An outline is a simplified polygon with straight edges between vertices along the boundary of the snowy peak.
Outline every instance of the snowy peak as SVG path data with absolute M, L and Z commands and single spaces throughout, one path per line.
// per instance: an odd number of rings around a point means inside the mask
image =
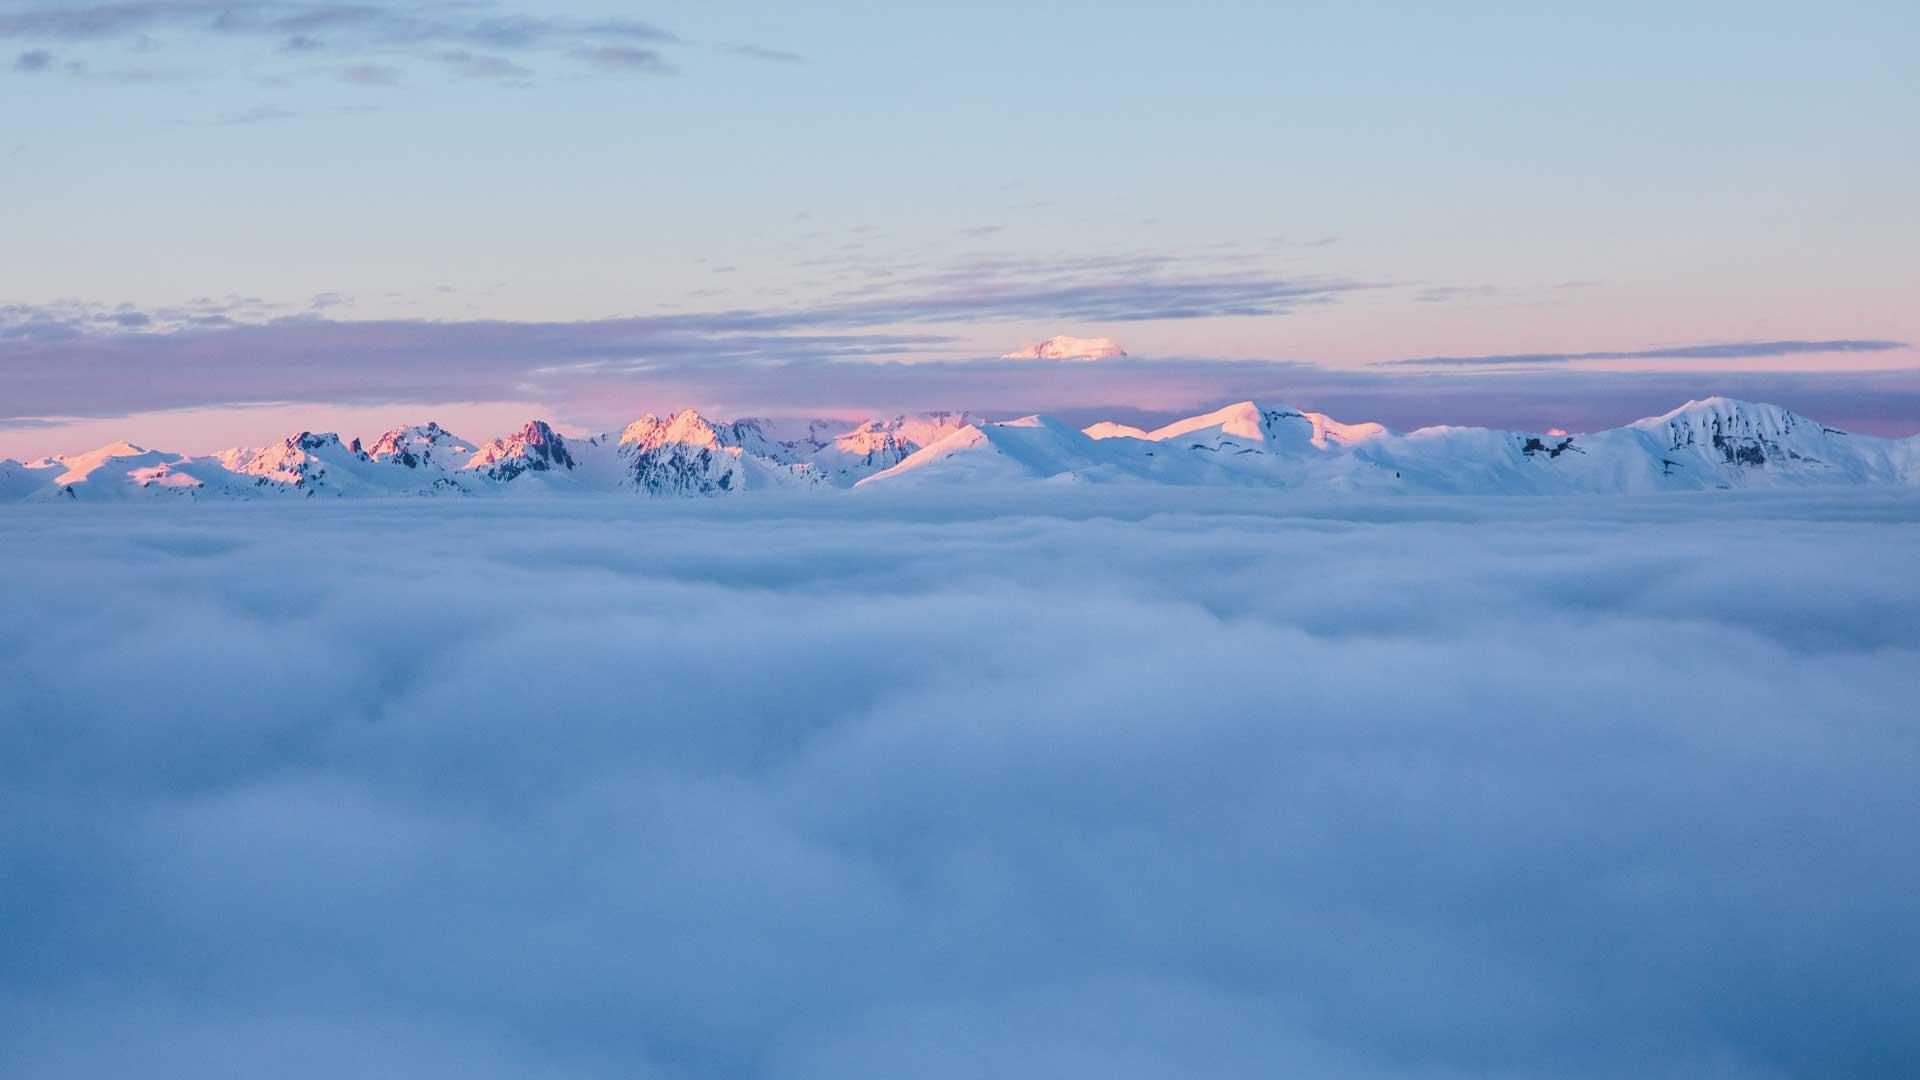
M 1266 440 L 1270 430 L 1286 419 L 1302 416 L 1298 411 L 1282 407 L 1264 407 L 1252 401 L 1242 401 L 1211 412 L 1172 423 L 1148 433 L 1147 438 L 1154 441 L 1164 441 L 1197 434 L 1215 437 L 1227 437 L 1257 442 Z
M 723 444 L 720 434 L 712 424 L 695 410 L 685 410 L 664 420 L 652 414 L 648 414 L 628 425 L 618 440 L 620 444 L 635 446 L 643 450 L 650 450 L 669 443 L 679 443 L 699 446 L 716 447 Z
M 1147 434 L 1147 439 L 1164 442 L 1186 440 L 1190 447 L 1217 451 L 1251 448 L 1269 452 L 1335 451 L 1389 434 L 1388 429 L 1376 423 L 1344 424 L 1326 415 L 1283 406 L 1266 405 L 1245 400 L 1213 412 L 1170 424 Z
M 982 421 L 981 417 L 968 411 L 954 412 L 939 411 L 912 415 L 902 415 L 883 422 L 886 428 L 898 436 L 903 442 L 917 449 L 930 445 L 962 428 Z
M 664 420 L 650 414 L 627 426 L 615 447 L 620 485 L 654 495 L 722 495 L 750 489 L 816 486 L 822 479 L 812 465 L 798 460 L 794 447 L 774 440 L 753 419 L 716 424 L 693 410 L 685 410 Z
M 735 440 L 745 450 L 784 464 L 811 464 L 826 484 L 848 488 L 866 477 L 896 465 L 911 454 L 978 419 L 967 413 L 936 412 L 859 420 L 763 420 L 739 421 L 733 426 L 752 425 L 758 433 L 742 429 Z M 757 442 L 763 437 L 769 445 Z
M 1109 338 L 1082 338 L 1065 335 L 1059 335 L 1002 355 L 1002 360 L 1034 360 L 1089 361 L 1124 358 L 1128 355 L 1117 342 Z
M 190 460 L 178 455 L 152 450 L 121 440 L 82 454 L 49 458 L 9 471 L 0 480 L 15 496 L 78 499 L 84 490 L 87 498 L 124 498 L 133 493 L 157 490 L 174 493 L 188 493 L 202 486 L 202 481 L 183 468 Z M 51 485 L 40 482 L 50 477 Z
M 1086 480 L 1107 478 L 1126 469 L 1116 456 L 1128 454 L 1112 441 L 1104 444 L 1054 417 L 1033 415 L 1011 421 L 971 423 L 910 455 L 898 465 L 860 481 L 858 488 L 898 482 L 941 483 L 1044 479 Z
M 747 419 L 726 423 L 716 423 L 689 408 L 664 420 L 649 414 L 627 426 L 618 440 L 620 444 L 648 451 L 675 444 L 713 449 L 738 449 L 764 456 L 786 458 L 789 448 L 770 437 L 755 420 Z
M 78 455 L 60 456 L 44 459 L 37 464 L 62 467 L 62 472 L 55 482 L 63 484 L 84 481 L 96 471 L 112 462 L 132 460 L 147 463 L 157 463 L 172 456 L 149 450 L 126 441 L 120 440 Z
M 310 492 L 325 484 L 336 471 L 346 468 L 353 462 L 367 462 L 366 455 L 344 445 L 337 434 L 302 431 L 274 445 L 260 448 L 236 448 L 217 454 L 216 458 L 224 468 L 234 473 L 254 478 L 257 484 L 277 484 Z
M 497 439 L 478 450 L 465 466 L 494 481 L 507 482 L 525 474 L 572 470 L 575 463 L 565 440 L 544 421 L 534 420 L 512 435 Z
M 444 470 L 458 468 L 473 458 L 479 448 L 451 434 L 436 423 L 430 421 L 423 425 L 414 425 L 388 431 L 363 452 L 374 462 L 388 462 L 408 469 L 433 468 Z M 356 439 L 351 449 L 361 449 Z
M 896 425 L 880 420 L 868 420 L 852 431 L 835 437 L 831 444 L 833 451 L 847 459 L 849 466 L 867 467 L 871 471 L 887 468 L 902 461 L 920 447 L 903 436 Z
M 1723 397 L 1713 397 L 1689 402 L 1663 415 L 1638 421 L 1630 427 L 1649 433 L 1663 442 L 1667 451 L 1699 453 L 1728 465 L 1756 467 L 1775 461 L 1818 460 L 1821 446 L 1836 438 L 1846 439 L 1846 433 L 1828 428 L 1779 406 L 1741 401 Z
M 1746 435 L 1775 437 L 1790 434 L 1797 428 L 1820 428 L 1819 424 L 1779 406 L 1716 396 L 1690 401 L 1666 413 L 1635 422 L 1632 427 L 1651 430 L 1721 431 Z
M 124 440 L 118 440 L 82 454 L 48 459 L 70 463 L 75 463 L 83 461 L 102 461 L 114 458 L 141 456 L 150 452 L 145 448 Z

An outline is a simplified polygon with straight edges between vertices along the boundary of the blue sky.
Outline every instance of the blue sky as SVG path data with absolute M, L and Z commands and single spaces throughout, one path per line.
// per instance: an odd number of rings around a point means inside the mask
M 186 364 L 147 402 L 125 391 L 96 396 L 102 373 L 87 352 L 166 332 L 217 336 L 234 323 L 510 321 L 551 327 L 611 319 L 802 314 L 866 345 L 790 343 L 786 324 L 751 349 L 625 353 L 618 406 L 779 407 L 644 377 L 649 366 L 804 361 L 832 385 L 859 380 L 877 362 L 973 361 L 1058 332 L 1117 337 L 1138 360 L 1286 361 L 1338 373 L 1411 358 L 1644 352 L 1757 342 L 1882 342 L 1885 349 L 1574 362 L 1580 371 L 1833 372 L 1916 367 L 1920 165 L 1920 16 L 1911 4 L 1468 5 L 1448 12 L 1413 4 L 698 5 L 141 2 L 94 4 L 0 3 L 0 365 L 52 389 L 0 412 L 18 423 L 274 400 L 365 406 L 504 400 L 500 387 L 441 379 L 428 398 L 352 403 L 273 375 L 331 361 L 306 343 L 255 342 L 259 379 Z M 513 400 L 592 424 L 595 403 L 550 377 L 577 355 L 525 353 Z M 458 369 L 447 349 L 382 362 Z M 339 356 L 343 380 L 378 357 Z M 984 293 L 1039 301 L 959 305 Z

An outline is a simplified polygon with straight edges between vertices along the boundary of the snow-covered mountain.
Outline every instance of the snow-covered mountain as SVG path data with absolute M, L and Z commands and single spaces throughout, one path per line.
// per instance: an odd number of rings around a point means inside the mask
M 1059 335 L 1002 355 L 1002 360 L 1054 360 L 1087 361 L 1124 358 L 1128 355 L 1119 343 L 1109 338 L 1082 338 L 1065 335 Z
M 386 433 L 364 451 L 372 461 L 394 461 L 408 468 L 416 468 L 434 472 L 446 472 L 463 466 L 479 451 L 478 447 L 459 438 L 432 422 L 396 429 Z M 356 439 L 350 446 L 355 450 L 361 450 L 360 442 Z
M 944 413 L 853 421 L 712 420 L 690 409 L 668 417 L 644 416 L 616 434 L 570 439 L 540 420 L 479 446 L 432 423 L 389 431 L 367 446 L 329 433 L 301 432 L 273 445 L 198 456 L 172 454 L 118 441 L 88 453 L 26 462 L 0 459 L 0 501 L 554 495 L 597 492 L 660 496 L 721 496 L 766 491 L 894 490 L 1041 483 L 1259 487 L 1331 493 L 1605 494 L 1831 484 L 1920 485 L 1920 436 L 1897 440 L 1845 433 L 1773 405 L 1709 398 L 1620 428 L 1574 435 L 1437 426 L 1399 434 L 1375 423 L 1346 424 L 1315 412 L 1245 401 L 1148 431 L 1111 422 L 1080 429 L 1045 415 L 993 422 L 968 414 Z
M 1134 482 L 1213 486 L 1260 486 L 1328 492 L 1393 492 L 1509 494 L 1620 493 L 1830 484 L 1920 484 L 1920 436 L 1897 440 L 1848 434 L 1771 405 L 1711 398 L 1617 429 L 1573 436 L 1462 427 L 1432 427 L 1401 434 L 1374 423 L 1346 424 L 1320 413 L 1244 402 L 1136 435 L 1115 424 L 1099 424 L 1077 433 L 1046 417 L 968 426 L 859 485 L 867 487 L 1019 480 L 1094 483 Z
M 825 482 L 813 464 L 797 457 L 793 448 L 774 439 L 753 419 L 718 424 L 689 409 L 662 420 L 650 414 L 629 425 L 610 446 L 596 439 L 593 446 L 611 456 L 609 473 L 615 487 L 653 495 L 714 495 L 757 490 L 817 487 Z
M 494 440 L 477 450 L 464 466 L 465 479 L 484 480 L 505 485 L 524 476 L 567 478 L 576 464 L 566 440 L 543 421 L 529 421 L 520 431 Z

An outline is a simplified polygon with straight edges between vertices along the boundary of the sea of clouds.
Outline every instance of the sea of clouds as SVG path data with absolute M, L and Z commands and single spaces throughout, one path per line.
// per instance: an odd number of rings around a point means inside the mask
M 1920 495 L 1865 491 L 1594 500 L 1515 499 L 1308 503 L 1265 492 L 1107 492 L 900 500 L 13 508 L 0 517 L 0 1074 L 25 1077 L 1322 1077 L 1911 1075 L 1920 1069 L 1920 784 Z

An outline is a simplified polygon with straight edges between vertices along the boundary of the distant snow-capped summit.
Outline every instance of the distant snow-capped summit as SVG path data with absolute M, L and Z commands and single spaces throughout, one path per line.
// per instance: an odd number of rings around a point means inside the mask
M 1087 361 L 1124 358 L 1129 354 L 1115 341 L 1105 337 L 1087 338 L 1059 335 L 1030 346 L 1001 355 L 1003 360 L 1048 360 Z

